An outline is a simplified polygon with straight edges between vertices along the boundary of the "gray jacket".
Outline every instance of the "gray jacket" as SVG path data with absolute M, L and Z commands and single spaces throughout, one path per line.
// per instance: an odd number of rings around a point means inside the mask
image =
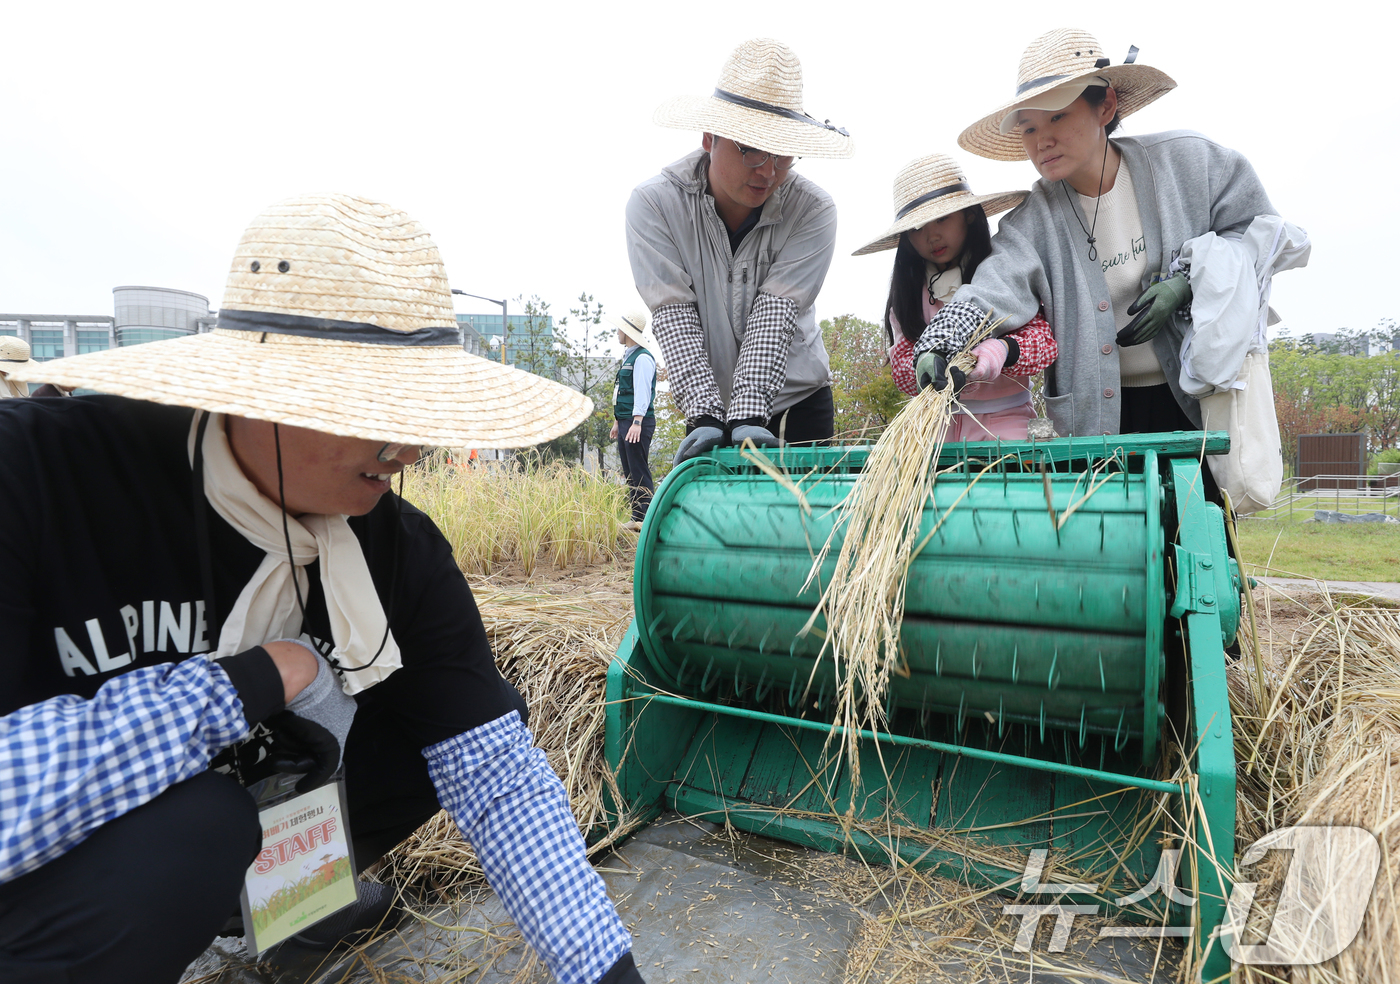
M 1073 191 L 1067 196 L 1058 184 L 1038 180 L 1024 203 L 1001 219 L 990 256 L 980 264 L 971 283 L 958 290 L 955 300 L 968 301 L 1006 321 L 1003 332 L 1024 325 L 1043 303 L 1060 349 L 1058 359 L 1046 372 L 1047 409 L 1060 435 L 1118 434 L 1121 398 L 1115 319 L 1101 265 L 1089 261 L 1085 230 L 1090 226 Z M 1184 243 L 1207 232 L 1243 232 L 1256 216 L 1275 212 L 1250 163 L 1243 156 L 1188 130 L 1113 139 L 1131 173 L 1150 260 L 1141 287 L 1145 290 L 1154 274 L 1165 273 Z M 1179 356 L 1187 323 L 1178 312 L 1151 343 L 1176 398 L 1184 413 L 1199 426 L 1201 419 L 1199 402 L 1180 389 Z
M 759 292 L 792 300 L 798 307 L 796 330 L 788 354 L 786 381 L 773 400 L 773 413 L 786 409 L 830 383 L 829 360 L 816 324 L 814 304 L 834 255 L 837 213 L 831 197 L 803 175 L 793 171 L 765 203 L 759 222 L 732 254 L 727 231 L 707 190 L 706 154 L 698 149 L 636 187 L 626 207 L 626 242 L 636 287 L 650 310 L 669 304 L 696 304 L 705 334 L 706 352 L 723 401 L 729 404 L 733 374 L 750 309 Z

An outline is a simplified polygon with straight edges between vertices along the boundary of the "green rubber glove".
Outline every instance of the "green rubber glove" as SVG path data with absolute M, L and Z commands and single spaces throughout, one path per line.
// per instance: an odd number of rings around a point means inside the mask
M 938 392 L 948 386 L 950 376 L 952 380 L 954 393 L 960 392 L 966 382 L 966 374 L 955 366 L 949 366 L 947 357 L 938 352 L 926 352 L 917 359 L 916 366 L 916 377 L 918 388 L 922 390 L 931 386 Z
M 1154 338 L 1166 324 L 1172 313 L 1191 304 L 1192 292 L 1189 280 L 1183 272 L 1151 285 L 1141 294 L 1126 311 L 1133 318 L 1116 336 L 1117 345 L 1123 347 L 1141 344 Z

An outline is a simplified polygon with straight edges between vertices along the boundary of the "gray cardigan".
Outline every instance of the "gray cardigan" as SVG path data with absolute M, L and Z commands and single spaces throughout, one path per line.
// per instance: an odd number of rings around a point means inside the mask
M 1002 218 L 989 255 L 979 266 L 971 283 L 958 290 L 954 300 L 968 301 L 1006 321 L 1002 333 L 1026 324 L 1043 304 L 1060 349 L 1057 361 L 1046 372 L 1046 407 L 1060 435 L 1118 434 L 1121 398 L 1115 319 L 1101 265 L 1089 260 L 1084 228 L 1090 227 L 1072 188 L 1068 196 L 1059 184 L 1039 180 L 1024 203 Z M 1250 163 L 1241 155 L 1191 131 L 1173 131 L 1113 139 L 1131 173 L 1150 260 L 1141 287 L 1146 289 L 1153 275 L 1166 271 L 1184 243 L 1207 232 L 1242 232 L 1256 216 L 1275 212 Z M 1201 419 L 1198 401 L 1179 388 L 1179 355 L 1187 323 L 1176 313 L 1152 343 L 1179 406 L 1198 427 Z

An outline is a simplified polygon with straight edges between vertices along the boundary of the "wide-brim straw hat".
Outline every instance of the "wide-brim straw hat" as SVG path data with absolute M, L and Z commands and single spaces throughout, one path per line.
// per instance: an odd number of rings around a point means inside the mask
M 447 277 L 437 248 L 421 224 L 393 206 L 343 194 L 300 196 L 272 207 L 251 222 L 236 250 L 216 328 L 211 332 L 55 360 L 15 372 L 19 378 L 303 427 L 328 434 L 399 443 L 450 447 L 517 448 L 537 444 L 570 431 L 593 411 L 585 395 L 541 377 L 464 352 Z
M 665 362 L 657 340 L 648 327 L 648 316 L 645 309 L 637 308 L 628 310 L 618 314 L 607 316 L 606 320 L 623 333 L 636 344 L 645 349 L 652 355 L 659 368 L 664 368 Z
M 1177 82 L 1159 70 L 1135 61 L 1137 48 L 1131 48 L 1123 64 L 1113 66 L 1096 38 L 1087 32 L 1075 29 L 1059 29 L 1040 36 L 1023 53 L 1018 70 L 1014 98 L 964 130 L 957 140 L 961 147 L 980 156 L 996 160 L 1013 161 L 1027 159 L 1020 136 L 1014 133 L 1002 133 L 1002 121 L 1014 109 L 1027 107 L 1054 89 L 1067 88 L 1074 84 L 1111 86 L 1118 95 L 1118 117 L 1123 118 L 1150 104 L 1175 87 Z M 1055 108 L 1068 104 L 1076 95 Z
M 2 335 L 0 339 L 0 374 L 8 375 L 23 367 L 32 367 L 38 365 L 31 358 L 31 347 L 26 341 L 16 336 Z
M 894 184 L 895 221 L 881 236 L 851 254 L 863 255 L 896 248 L 902 233 L 914 230 L 940 217 L 980 204 L 988 216 L 1016 207 L 1029 195 L 1027 191 L 1011 191 L 979 196 L 973 193 L 962 170 L 951 157 L 941 154 L 932 154 L 907 163 L 897 175 Z
M 854 144 L 846 130 L 812 117 L 803 110 L 803 81 L 801 65 L 791 48 L 773 39 L 761 38 L 747 41 L 735 49 L 724 64 L 714 93 L 709 96 L 680 96 L 672 99 L 658 107 L 652 120 L 661 126 L 710 133 L 777 155 L 843 159 L 854 155 Z

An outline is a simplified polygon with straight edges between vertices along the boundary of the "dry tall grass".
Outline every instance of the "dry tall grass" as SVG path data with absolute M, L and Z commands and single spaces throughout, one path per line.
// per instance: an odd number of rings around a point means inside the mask
M 404 497 L 429 515 L 448 538 L 461 569 L 468 574 L 490 574 L 503 564 L 516 561 L 528 576 L 546 558 L 556 567 L 586 565 L 614 559 L 621 527 L 630 517 L 626 486 L 614 475 L 599 476 L 564 462 L 543 463 L 525 454 L 504 462 L 454 463 L 439 451 L 406 473 Z

